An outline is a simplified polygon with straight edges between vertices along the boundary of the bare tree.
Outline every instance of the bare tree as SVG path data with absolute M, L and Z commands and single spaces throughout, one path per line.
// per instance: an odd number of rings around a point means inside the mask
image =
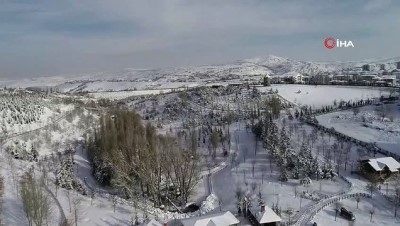
M 262 185 L 263 183 L 264 177 L 267 171 L 267 166 L 263 164 L 264 165 L 261 165 L 262 180 Z
M 255 146 L 254 153 L 256 156 L 257 152 L 258 144 L 258 140 L 257 136 L 254 136 L 255 142 Z
M 90 194 L 91 200 L 91 207 L 93 205 L 93 201 L 95 197 L 96 194 L 94 189 L 93 189 Z
M 11 154 L 5 156 L 7 156 L 8 163 L 10 168 L 11 176 L 15 189 L 18 190 L 18 184 L 16 178 L 16 174 L 14 159 Z
M 377 183 L 375 182 L 371 182 L 369 183 L 368 183 L 366 187 L 369 192 L 370 192 L 371 198 L 372 198 L 373 193 L 377 188 Z
M 113 210 L 114 214 L 115 212 L 117 203 L 117 199 L 116 195 L 112 195 L 111 198 Z
M 34 178 L 33 171 L 31 170 L 26 173 L 21 181 L 21 188 L 20 192 L 24 211 L 28 220 L 29 225 L 44 225 L 48 218 L 50 213 L 51 208 L 51 204 L 50 199 L 45 191 L 43 191 L 42 186 L 43 184 Z
M 235 197 L 237 201 L 238 213 L 240 214 L 242 210 L 241 209 L 241 205 L 244 194 L 244 192 L 240 186 L 238 186 L 235 191 Z
M 79 208 L 78 208 L 81 201 L 81 199 L 79 198 L 75 198 L 73 201 L 74 215 L 73 219 L 74 217 L 75 226 L 78 226 L 78 221 L 82 216 L 83 213 L 80 210 L 79 212 Z
M 68 190 L 65 190 L 65 193 L 67 197 L 69 205 L 69 212 L 72 213 L 72 209 L 71 198 L 70 190 L 66 189 Z
M 373 215 L 375 212 L 375 207 L 371 207 L 373 208 L 369 211 L 370 215 L 370 222 L 372 222 Z
M 218 145 L 220 141 L 220 137 L 218 132 L 215 127 L 211 135 L 211 142 L 213 151 L 212 156 L 214 160 L 216 157 L 216 151 L 218 147 Z
M 356 198 L 357 206 L 357 210 L 358 208 L 360 200 L 361 202 L 361 197 L 359 196 L 357 196 Z
M 400 187 L 396 187 L 395 190 L 394 201 L 395 207 L 395 211 L 394 215 L 396 218 L 397 214 L 397 211 L 400 205 Z
M 257 186 L 256 182 L 252 182 L 251 185 L 251 189 L 253 194 L 254 194 L 257 188 Z
M 243 156 L 243 162 L 246 162 L 246 158 L 248 153 L 248 148 L 246 147 L 243 148 L 243 154 L 242 152 Z
M 287 210 L 287 213 L 289 217 L 289 226 L 291 223 L 291 216 L 293 215 L 294 211 L 290 206 Z
M 337 217 L 337 216 L 340 211 L 340 210 L 342 206 L 343 205 L 339 202 L 336 202 L 335 205 L 335 222 Z
M 254 174 L 256 162 L 256 159 L 252 159 L 251 163 L 252 165 L 252 176 L 254 179 Z

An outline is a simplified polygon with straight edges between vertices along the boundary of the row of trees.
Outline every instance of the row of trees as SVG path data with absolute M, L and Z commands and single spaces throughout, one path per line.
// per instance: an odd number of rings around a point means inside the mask
M 280 168 L 281 175 L 280 178 L 281 181 L 287 181 L 290 176 L 295 179 L 301 179 L 308 178 L 315 179 L 330 178 L 334 175 L 333 168 L 330 164 L 320 166 L 318 159 L 312 156 L 311 149 L 307 143 L 302 144 L 299 151 L 295 151 L 290 144 L 290 136 L 284 125 L 279 129 L 275 122 L 274 123 L 270 114 L 266 114 L 266 117 L 262 118 L 253 128 L 253 131 L 258 138 L 262 139 L 264 147 L 269 151 Z M 307 181 L 306 179 L 301 181 Z
M 23 205 L 23 209 L 28 220 L 29 226 L 36 225 L 36 226 L 45 225 L 49 225 L 48 221 L 51 214 L 51 200 L 47 193 L 43 190 L 43 186 L 44 180 L 40 180 L 36 179 L 34 173 L 33 169 L 30 169 L 23 177 L 20 183 L 20 195 Z
M 93 164 L 94 174 L 97 180 L 104 185 L 109 185 L 120 190 L 127 198 L 132 198 L 139 194 L 146 195 L 150 197 L 157 205 L 161 205 L 166 199 L 179 201 L 182 203 L 186 202 L 199 178 L 199 157 L 195 151 L 182 147 L 178 139 L 167 135 L 159 135 L 154 127 L 150 124 L 144 125 L 139 115 L 131 111 L 116 111 L 111 113 L 106 114 L 101 117 L 99 128 L 93 135 L 87 138 L 87 145 L 89 157 Z

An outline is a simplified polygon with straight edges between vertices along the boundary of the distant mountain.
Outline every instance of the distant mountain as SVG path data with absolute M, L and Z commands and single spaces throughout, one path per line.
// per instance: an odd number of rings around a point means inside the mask
M 375 68 L 379 68 L 379 64 L 386 64 L 386 68 L 390 70 L 395 68 L 395 62 L 400 62 L 400 57 L 385 59 L 372 59 L 355 62 L 309 62 L 296 60 L 270 55 L 265 57 L 246 59 L 237 61 L 230 64 L 185 67 L 154 69 L 133 69 L 129 68 L 111 73 L 104 72 L 89 74 L 80 74 L 60 76 L 35 78 L 15 81 L 0 81 L 0 86 L 25 87 L 31 86 L 40 87 L 49 87 L 64 92 L 78 92 L 85 91 L 90 92 L 111 91 L 170 88 L 199 85 L 209 83 L 215 83 L 228 81 L 232 82 L 251 81 L 258 81 L 265 75 L 271 76 L 294 72 L 305 74 L 312 75 L 322 72 L 331 72 L 340 73 L 344 70 L 350 70 L 361 66 L 366 63 L 370 64 Z
M 247 62 L 266 67 L 270 69 L 274 74 L 282 74 L 290 72 L 295 72 L 312 75 L 322 72 L 339 72 L 345 70 L 354 69 L 355 67 L 359 67 L 365 64 L 370 64 L 377 67 L 381 64 L 387 64 L 387 69 L 394 69 L 396 66 L 396 62 L 400 62 L 400 57 L 385 59 L 373 59 L 354 62 L 310 62 L 294 60 L 276 56 L 270 55 L 263 58 L 255 58 L 243 60 L 240 62 Z

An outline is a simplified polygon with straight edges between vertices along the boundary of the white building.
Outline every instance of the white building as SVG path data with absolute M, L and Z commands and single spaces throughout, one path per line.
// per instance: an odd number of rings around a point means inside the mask
M 225 212 L 221 212 L 219 213 L 206 215 L 184 219 L 181 220 L 181 225 L 184 226 L 238 226 L 241 222 L 229 211 Z
M 384 170 L 387 170 L 393 173 L 398 172 L 400 169 L 400 163 L 395 160 L 394 158 L 390 157 L 383 157 L 381 158 L 369 159 L 367 163 L 377 172 L 380 172 Z
M 268 206 L 262 205 L 259 210 L 256 206 L 252 209 L 250 209 L 250 211 L 252 215 L 249 220 L 258 221 L 253 223 L 256 223 L 257 225 L 264 226 L 279 226 L 281 221 L 281 218 L 270 208 Z
M 304 83 L 304 79 L 308 76 L 305 76 L 299 73 L 295 72 L 290 72 L 280 75 L 276 75 L 273 77 L 272 78 L 273 83 L 295 83 L 299 84 L 300 83 Z

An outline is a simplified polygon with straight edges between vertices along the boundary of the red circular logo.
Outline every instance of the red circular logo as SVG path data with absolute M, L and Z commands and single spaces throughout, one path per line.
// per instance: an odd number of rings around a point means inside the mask
M 326 48 L 331 49 L 335 47 L 336 46 L 336 42 L 335 38 L 331 37 L 329 37 L 324 40 L 324 44 Z

